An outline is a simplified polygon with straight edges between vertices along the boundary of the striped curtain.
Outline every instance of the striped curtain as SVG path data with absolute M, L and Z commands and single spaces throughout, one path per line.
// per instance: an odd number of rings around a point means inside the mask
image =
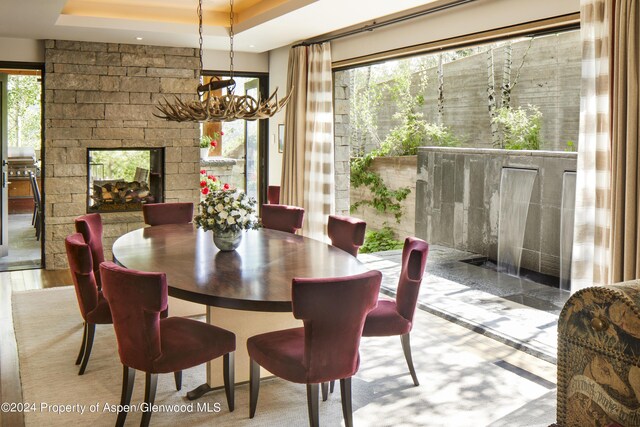
M 326 240 L 326 226 L 328 215 L 335 213 L 335 204 L 333 120 L 333 86 L 331 64 L 331 53 L 329 43 L 293 48 L 289 58 L 289 87 L 294 87 L 293 99 L 286 108 L 285 139 L 281 188 L 281 203 L 303 207 L 305 211 L 305 219 L 302 231 L 303 235 L 320 240 Z
M 579 145 L 576 186 L 576 197 L 571 291 L 574 292 L 585 287 L 609 283 L 611 201 L 611 173 L 609 59 L 609 24 L 611 13 L 611 0 L 581 0 L 582 74 Z

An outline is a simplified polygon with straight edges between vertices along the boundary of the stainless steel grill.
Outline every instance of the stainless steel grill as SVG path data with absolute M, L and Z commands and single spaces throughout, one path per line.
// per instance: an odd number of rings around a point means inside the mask
M 9 147 L 7 162 L 7 169 L 10 181 L 13 180 L 17 180 L 28 179 L 29 175 L 29 172 L 33 172 L 37 177 L 38 173 L 38 170 L 34 148 L 28 147 Z

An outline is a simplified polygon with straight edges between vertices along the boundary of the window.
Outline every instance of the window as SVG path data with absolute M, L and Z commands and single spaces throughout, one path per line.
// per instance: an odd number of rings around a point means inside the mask
M 209 174 L 213 174 L 221 181 L 243 190 L 249 195 L 260 201 L 266 192 L 266 186 L 267 166 L 266 161 L 267 139 L 267 120 L 236 120 L 231 122 L 213 123 L 205 123 L 202 128 L 202 135 L 215 139 L 217 143 L 215 148 L 209 149 L 208 155 L 204 160 L 203 167 Z M 252 73 L 241 73 L 234 76 L 236 94 L 246 94 L 258 99 L 260 94 L 268 96 L 268 75 Z M 229 78 L 223 74 L 212 73 L 206 78 L 225 80 Z M 221 89 L 221 93 L 225 93 L 226 89 Z
M 336 136 L 349 138 L 352 156 L 359 156 L 379 148 L 391 154 L 415 154 L 416 147 L 422 145 L 520 149 L 539 149 L 557 151 L 575 151 L 578 137 L 581 49 L 579 31 L 564 31 L 551 34 L 513 38 L 506 40 L 342 70 L 335 73 L 336 102 L 344 102 L 348 109 L 336 109 L 336 123 L 346 124 L 336 127 Z

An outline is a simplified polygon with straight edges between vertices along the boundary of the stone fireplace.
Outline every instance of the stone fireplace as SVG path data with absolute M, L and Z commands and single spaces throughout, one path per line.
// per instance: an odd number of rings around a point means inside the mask
M 95 149 L 90 147 L 87 151 L 87 213 L 95 212 L 140 211 L 144 203 L 162 203 L 164 196 L 163 178 L 164 174 L 164 149 L 160 148 Z
M 63 238 L 74 232 L 74 218 L 88 212 L 88 179 L 96 173 L 88 164 L 88 149 L 128 150 L 132 149 L 161 150 L 164 158 L 163 189 L 162 199 L 166 202 L 197 202 L 199 197 L 199 124 L 170 122 L 156 118 L 153 114 L 158 101 L 164 98 L 171 100 L 174 95 L 186 99 L 194 97 L 197 80 L 198 57 L 195 49 L 137 45 L 48 40 L 45 44 L 45 106 L 44 110 L 45 132 L 43 189 L 45 214 L 45 265 L 47 269 L 68 268 Z M 105 259 L 112 259 L 111 249 L 113 242 L 124 233 L 144 226 L 141 212 L 136 210 L 117 210 L 108 212 L 101 208 L 104 233 Z M 124 188 L 120 185 L 124 199 L 132 195 L 133 188 Z M 149 176 L 147 183 L 151 191 L 153 179 Z

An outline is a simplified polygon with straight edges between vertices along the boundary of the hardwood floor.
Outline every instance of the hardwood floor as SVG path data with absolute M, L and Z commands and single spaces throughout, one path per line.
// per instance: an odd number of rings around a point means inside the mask
M 22 402 L 22 393 L 19 372 L 19 364 L 12 317 L 11 297 L 12 292 L 71 285 L 72 281 L 69 270 L 54 270 L 35 269 L 28 270 L 0 272 L 0 402 Z M 0 425 L 5 426 L 17 427 L 24 426 L 24 420 L 22 412 L 0 412 Z

